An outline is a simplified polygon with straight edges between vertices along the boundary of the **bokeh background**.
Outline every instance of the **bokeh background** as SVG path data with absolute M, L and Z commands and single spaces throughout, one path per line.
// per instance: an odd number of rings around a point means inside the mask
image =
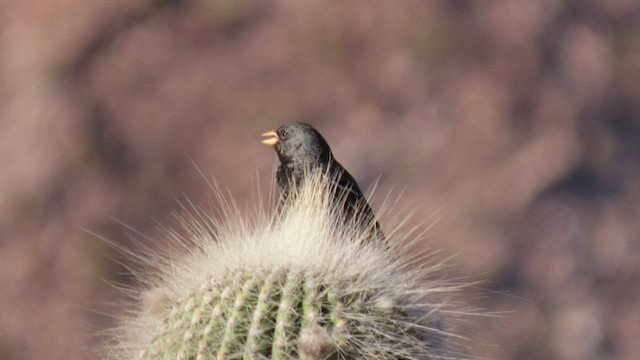
M 252 199 L 259 187 L 268 192 L 276 159 L 273 152 L 259 143 L 261 133 L 289 120 L 311 122 L 326 136 L 338 158 L 366 189 L 379 178 L 374 206 L 377 210 L 387 192 L 403 193 L 400 207 L 414 209 L 419 219 L 439 220 L 424 242 L 454 258 L 448 276 L 482 281 L 482 290 L 466 299 L 471 305 L 502 316 L 473 319 L 469 355 L 494 359 L 640 359 L 640 34 L 640 4 L 634 0 L 273 1 L 227 0 L 169 1 L 96 0 L 4 0 L 0 2 L 0 360 L 95 359 L 101 331 L 114 325 L 112 314 L 123 311 L 112 305 L 122 296 L 107 283 L 131 283 L 113 248 L 93 232 L 127 248 L 133 228 L 146 236 L 137 240 L 160 247 L 165 239 L 156 228 L 180 208 L 175 198 L 189 197 L 197 204 L 206 204 L 209 191 L 200 171 L 212 175 L 244 205 Z

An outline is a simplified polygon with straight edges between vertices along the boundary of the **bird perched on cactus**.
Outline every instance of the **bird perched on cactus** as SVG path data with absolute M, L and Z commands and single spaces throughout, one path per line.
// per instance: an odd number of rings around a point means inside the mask
M 132 267 L 144 289 L 131 291 L 140 305 L 116 332 L 114 343 L 108 349 L 107 360 L 248 360 L 257 359 L 348 360 L 426 360 L 463 358 L 452 345 L 456 336 L 448 332 L 447 320 L 464 313 L 459 309 L 450 307 L 452 296 L 460 290 L 460 286 L 447 284 L 434 276 L 441 264 L 427 262 L 431 255 L 415 246 L 420 239 L 412 229 L 403 234 L 398 228 L 390 227 L 388 246 L 381 247 L 370 238 L 382 235 L 372 212 L 353 177 L 335 161 L 326 142 L 319 133 L 307 124 L 290 123 L 267 135 L 266 143 L 275 146 L 281 162 L 277 180 L 282 196 L 280 211 L 265 211 L 259 207 L 255 218 L 237 212 L 236 208 L 225 208 L 223 204 L 234 204 L 218 193 L 223 212 L 222 221 L 199 210 L 179 219 L 184 231 L 166 231 L 179 244 L 163 256 L 154 251 L 144 251 Z M 139 271 L 140 265 L 151 267 L 150 271 Z
M 274 147 L 280 163 L 276 173 L 276 183 L 282 200 L 289 198 L 293 189 L 302 185 L 308 175 L 318 172 L 323 173 L 329 180 L 329 184 L 335 188 L 335 203 L 342 203 L 344 210 L 343 217 L 346 223 L 354 224 L 370 232 L 372 237 L 384 242 L 385 236 L 375 216 L 364 195 L 353 176 L 336 160 L 327 142 L 321 134 L 309 124 L 302 122 L 290 122 L 281 126 L 276 130 L 267 132 L 261 135 L 269 137 L 261 142 Z

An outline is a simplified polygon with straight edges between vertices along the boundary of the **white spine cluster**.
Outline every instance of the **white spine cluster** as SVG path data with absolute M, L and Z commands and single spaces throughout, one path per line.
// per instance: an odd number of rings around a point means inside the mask
M 400 235 L 398 231 L 386 231 L 388 246 L 369 242 L 370 235 L 363 226 L 352 226 L 340 218 L 340 200 L 337 205 L 335 191 L 323 174 L 311 174 L 308 181 L 273 216 L 262 213 L 251 221 L 230 206 L 220 222 L 198 212 L 182 219 L 189 237 L 173 236 L 179 244 L 180 254 L 168 256 L 140 255 L 143 264 L 152 264 L 156 271 L 138 273 L 147 289 L 140 293 L 141 310 L 125 320 L 109 357 L 122 360 L 149 359 L 437 359 L 461 358 L 453 354 L 449 340 L 452 336 L 442 324 L 454 311 L 444 305 L 458 288 L 430 278 L 439 266 L 423 264 L 427 254 L 408 256 L 405 250 L 416 242 L 411 233 Z

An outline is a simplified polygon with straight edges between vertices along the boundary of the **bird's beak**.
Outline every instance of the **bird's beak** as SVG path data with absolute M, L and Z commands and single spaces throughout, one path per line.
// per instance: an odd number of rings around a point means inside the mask
M 264 144 L 271 146 L 275 146 L 279 141 L 278 134 L 274 131 L 269 131 L 262 134 L 263 137 L 270 137 L 261 141 Z

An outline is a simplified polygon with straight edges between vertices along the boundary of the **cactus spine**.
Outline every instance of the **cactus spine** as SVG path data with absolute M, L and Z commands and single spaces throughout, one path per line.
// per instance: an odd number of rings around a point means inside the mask
M 423 268 L 398 254 L 398 248 L 386 249 L 367 244 L 361 227 L 345 225 L 331 203 L 326 179 L 319 175 L 302 188 L 293 201 L 279 215 L 269 218 L 265 216 L 252 226 L 242 219 L 233 219 L 211 231 L 211 223 L 203 225 L 202 220 L 189 219 L 190 236 L 197 240 L 197 250 L 187 250 L 183 256 L 168 258 L 159 265 L 155 276 L 141 275 L 148 288 L 148 306 L 125 322 L 115 357 L 122 360 L 181 359 L 189 360 L 222 359 L 429 359 L 453 358 L 444 340 L 449 336 L 440 325 L 448 313 L 438 299 L 456 288 L 425 282 L 424 276 L 434 268 Z M 389 232 L 392 245 L 404 242 L 395 232 Z

